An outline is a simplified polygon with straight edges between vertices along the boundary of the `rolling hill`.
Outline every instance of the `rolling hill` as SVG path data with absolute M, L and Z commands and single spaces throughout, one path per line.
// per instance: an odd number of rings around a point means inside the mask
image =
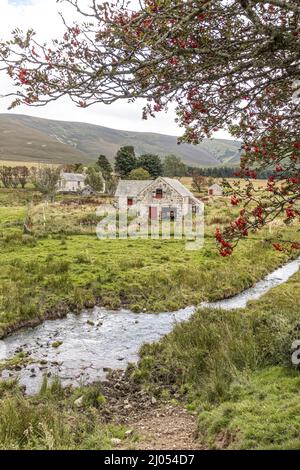
M 176 137 L 162 134 L 122 131 L 85 123 L 42 119 L 25 115 L 11 114 L 0 114 L 0 160 L 54 163 L 70 163 L 81 162 L 85 164 L 93 163 L 100 153 L 105 154 L 111 161 L 121 145 L 134 145 L 137 154 L 154 153 L 161 156 L 172 154 L 180 156 L 185 163 L 194 166 L 201 166 L 234 165 L 238 164 L 240 156 L 240 143 L 235 141 L 220 139 L 208 139 L 196 146 L 185 144 L 177 145 Z

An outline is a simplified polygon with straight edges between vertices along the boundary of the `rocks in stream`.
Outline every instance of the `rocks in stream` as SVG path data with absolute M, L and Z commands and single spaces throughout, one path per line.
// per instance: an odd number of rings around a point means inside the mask
M 63 343 L 62 341 L 56 341 L 54 342 L 53 342 L 51 346 L 53 347 L 51 348 L 56 348 L 60 347 Z

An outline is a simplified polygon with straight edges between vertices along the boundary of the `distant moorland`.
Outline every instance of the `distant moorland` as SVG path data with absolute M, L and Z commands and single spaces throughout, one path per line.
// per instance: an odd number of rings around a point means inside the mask
M 111 161 L 121 145 L 134 145 L 137 154 L 152 153 L 162 156 L 176 154 L 187 164 L 194 166 L 236 165 L 239 161 L 240 155 L 240 143 L 235 141 L 220 139 L 205 140 L 199 145 L 195 146 L 187 144 L 177 145 L 177 137 L 160 134 L 123 131 L 85 123 L 50 120 L 15 114 L 0 114 L 0 160 L 20 162 L 71 163 L 80 162 L 87 164 L 94 162 L 96 157 L 101 153 L 106 155 Z

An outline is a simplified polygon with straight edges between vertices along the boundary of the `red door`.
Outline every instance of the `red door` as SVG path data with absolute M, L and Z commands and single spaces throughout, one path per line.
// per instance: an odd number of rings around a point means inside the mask
M 213 195 L 213 190 L 211 189 L 209 189 L 209 195 Z
M 149 218 L 152 220 L 157 220 L 157 207 L 154 207 L 150 206 L 149 209 Z

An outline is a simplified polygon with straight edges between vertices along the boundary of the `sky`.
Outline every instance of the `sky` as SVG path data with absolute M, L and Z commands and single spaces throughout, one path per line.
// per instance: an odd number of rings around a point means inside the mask
M 12 113 L 26 114 L 43 118 L 85 122 L 117 129 L 132 131 L 151 132 L 179 136 L 184 132 L 174 123 L 175 116 L 174 107 L 166 113 L 162 112 L 156 115 L 156 119 L 150 118 L 146 121 L 142 119 L 143 100 L 138 100 L 134 103 L 128 103 L 124 101 L 119 101 L 110 105 L 97 104 L 87 108 L 79 108 L 67 98 L 63 98 L 44 107 L 36 108 L 23 105 L 13 109 Z M 37 32 L 37 37 L 44 41 L 49 41 L 53 38 L 61 35 L 64 30 L 61 19 L 57 13 L 62 12 L 67 14 L 68 20 L 76 19 L 76 13 L 70 5 L 58 3 L 54 0 L 0 0 L 0 39 L 8 39 L 12 30 L 17 27 L 24 29 L 32 28 Z M 0 79 L 0 96 L 11 90 L 9 78 L 1 74 Z M 6 113 L 10 101 L 0 98 L 0 113 Z M 219 138 L 231 138 L 226 131 L 219 131 L 213 136 Z M 82 4 L 89 4 L 89 0 L 82 0 Z

